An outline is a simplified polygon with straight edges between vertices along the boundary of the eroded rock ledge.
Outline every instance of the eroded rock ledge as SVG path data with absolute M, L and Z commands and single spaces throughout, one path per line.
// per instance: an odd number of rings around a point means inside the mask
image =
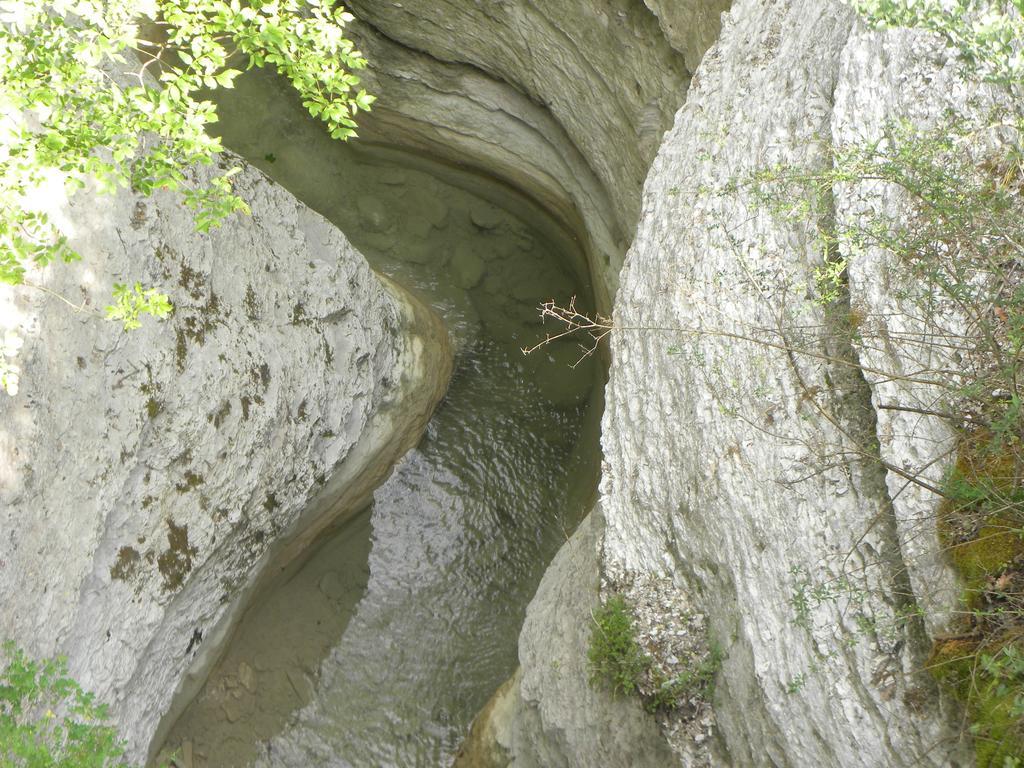
M 309 543 L 325 526 L 359 510 L 399 456 L 414 444 L 447 384 L 451 361 L 446 332 L 432 313 L 375 276 L 338 230 L 257 171 L 247 168 L 237 179 L 237 191 L 252 205 L 252 217 L 234 217 L 210 235 L 197 235 L 188 210 L 166 193 L 147 200 L 126 192 L 111 198 L 80 194 L 64 211 L 74 247 L 88 257 L 82 266 L 62 267 L 35 279 L 86 308 L 81 314 L 42 291 L 19 290 L 4 313 L 29 334 L 22 356 L 22 396 L 0 400 L 0 592 L 5 596 L 0 631 L 36 654 L 66 653 L 74 675 L 109 703 L 135 758 L 144 757 L 158 731 L 201 683 L 251 591 Z M 171 320 L 127 334 L 94 316 L 108 294 L 107 280 L 128 276 L 168 289 L 176 310 Z

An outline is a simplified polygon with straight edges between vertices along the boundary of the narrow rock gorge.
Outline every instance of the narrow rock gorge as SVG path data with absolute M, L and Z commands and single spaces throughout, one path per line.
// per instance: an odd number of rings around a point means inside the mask
M 235 187 L 253 211 L 203 235 L 171 194 L 53 195 L 51 207 L 85 260 L 0 294 L 0 329 L 23 333 L 21 394 L 0 399 L 0 633 L 36 655 L 67 654 L 72 674 L 107 703 L 132 760 L 188 766 L 436 766 L 515 768 L 683 766 L 987 766 L 971 741 L 970 712 L 928 668 L 938 643 L 955 634 L 965 584 L 936 521 L 960 439 L 940 407 L 945 391 L 919 371 L 963 369 L 968 351 L 920 325 L 913 300 L 921 281 L 877 242 L 844 251 L 836 236 L 869 215 L 906 216 L 906 197 L 871 178 L 817 186 L 815 205 L 777 215 L 761 190 L 740 180 L 772 168 L 826 175 L 845 146 L 887 142 L 900 118 L 922 125 L 1021 106 L 997 87 L 964 81 L 955 54 L 926 31 L 871 28 L 841 0 L 407 0 L 385 3 L 350 0 L 350 35 L 371 62 L 361 81 L 378 99 L 350 147 L 332 142 L 278 77 L 252 72 L 221 97 L 219 134 L 243 168 Z M 679 707 L 661 707 L 595 682 L 592 646 L 600 605 L 625 595 L 651 651 L 681 676 L 686 657 L 703 660 L 709 681 Z M 168 286 L 175 312 L 128 335 L 95 317 L 105 277 Z M 604 340 L 573 336 L 520 355 L 560 329 L 536 305 L 575 297 Z M 842 262 L 843 280 L 831 307 L 815 293 L 830 265 Z

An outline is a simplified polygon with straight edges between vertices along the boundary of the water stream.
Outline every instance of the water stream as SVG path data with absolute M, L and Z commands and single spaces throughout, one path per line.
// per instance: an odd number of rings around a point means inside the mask
M 592 503 L 598 470 L 598 435 L 603 371 L 592 358 L 571 369 L 581 353 L 573 342 L 559 342 L 525 358 L 519 350 L 544 336 L 536 308 L 542 300 L 590 294 L 574 238 L 522 196 L 485 177 L 385 147 L 335 143 L 272 78 L 249 75 L 220 102 L 224 142 L 337 224 L 375 267 L 432 305 L 446 319 L 457 353 L 453 382 L 421 441 L 374 496 L 373 506 L 320 544 L 307 560 L 292 567 L 248 612 L 221 662 L 166 741 L 182 766 L 435 766 L 448 765 L 476 712 L 515 668 L 517 639 L 527 606 L 547 564 Z

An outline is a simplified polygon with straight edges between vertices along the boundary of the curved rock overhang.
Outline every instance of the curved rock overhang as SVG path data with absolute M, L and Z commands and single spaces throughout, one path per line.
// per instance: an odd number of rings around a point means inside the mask
M 565 0 L 557 3 L 501 2 L 482 4 L 459 1 L 386 3 L 355 1 L 348 4 L 358 20 L 351 34 L 372 63 L 362 81 L 379 99 L 372 113 L 364 117 L 360 130 L 364 141 L 394 144 L 486 174 L 531 198 L 553 216 L 580 246 L 594 284 L 598 311 L 608 315 L 618 283 L 618 274 L 639 220 L 642 186 L 662 138 L 686 97 L 693 69 L 716 38 L 728 0 L 697 0 L 687 3 L 690 13 L 683 15 L 678 7 L 660 19 L 658 4 L 631 0 Z

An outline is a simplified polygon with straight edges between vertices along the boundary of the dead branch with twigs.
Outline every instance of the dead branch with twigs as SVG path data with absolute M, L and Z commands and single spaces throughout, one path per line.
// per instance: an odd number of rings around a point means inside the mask
M 545 338 L 532 347 L 522 347 L 522 353 L 530 354 L 549 344 L 571 336 L 576 337 L 581 334 L 590 341 L 577 343 L 582 353 L 580 357 L 571 367 L 575 369 L 582 361 L 596 352 L 602 340 L 608 336 L 613 330 L 612 320 L 596 313 L 593 318 L 577 309 L 575 296 L 572 296 L 567 307 L 561 306 L 553 299 L 544 302 L 538 309 L 543 321 L 551 319 L 562 325 L 562 330 L 554 334 L 546 333 Z

